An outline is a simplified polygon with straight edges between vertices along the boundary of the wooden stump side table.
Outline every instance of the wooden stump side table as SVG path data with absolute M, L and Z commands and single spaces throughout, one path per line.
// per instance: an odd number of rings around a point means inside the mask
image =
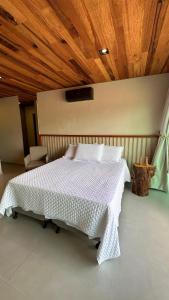
M 140 196 L 146 196 L 149 194 L 149 190 L 151 177 L 153 177 L 155 173 L 155 168 L 153 165 L 147 164 L 139 164 L 135 163 L 133 166 L 132 183 L 132 192 L 137 195 Z

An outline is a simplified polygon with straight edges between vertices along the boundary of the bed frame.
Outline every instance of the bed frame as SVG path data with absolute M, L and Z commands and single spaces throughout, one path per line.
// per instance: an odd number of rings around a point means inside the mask
M 118 146 L 124 146 L 124 154 L 123 156 L 126 160 L 128 164 L 129 169 L 132 170 L 133 163 L 138 162 L 144 162 L 147 156 L 150 163 L 153 157 L 156 146 L 158 141 L 159 135 L 156 134 L 152 135 L 79 135 L 57 134 L 39 134 L 39 144 L 47 147 L 48 157 L 49 155 L 49 162 L 62 156 L 63 156 L 69 144 L 73 144 L 77 145 L 79 143 L 103 143 L 107 145 Z M 42 223 L 42 227 L 45 228 L 47 227 L 48 223 L 52 223 L 55 227 L 55 232 L 58 233 L 60 232 L 60 224 L 58 224 L 56 219 L 56 223 L 51 220 L 45 220 L 43 216 L 37 216 L 31 212 L 24 212 L 19 208 L 13 210 L 13 218 L 17 218 L 19 212 L 20 213 L 39 219 Z M 96 248 L 99 248 L 100 241 L 97 241 Z
M 58 233 L 60 232 L 60 226 L 56 225 L 58 224 L 54 222 L 53 223 L 51 219 L 44 219 L 46 218 L 42 215 L 39 215 L 34 213 L 31 211 L 24 211 L 21 207 L 17 207 L 12 210 L 12 217 L 13 219 L 17 219 L 18 218 L 18 214 L 20 214 L 33 218 L 37 220 L 41 223 L 43 229 L 47 228 L 48 224 L 52 224 L 55 229 L 55 232 Z

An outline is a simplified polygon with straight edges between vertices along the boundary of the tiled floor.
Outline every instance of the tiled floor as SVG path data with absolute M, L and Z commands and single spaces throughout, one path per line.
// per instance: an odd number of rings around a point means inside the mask
M 120 227 L 119 232 L 121 248 L 121 257 L 98 266 L 95 259 L 96 253 L 93 242 L 88 240 L 86 237 L 80 234 L 63 230 L 57 236 L 51 226 L 45 230 L 42 229 L 38 221 L 22 216 L 15 220 L 11 218 L 6 218 L 0 219 L 0 300 L 22 300 L 34 299 L 38 300 L 49 299 L 61 300 L 65 299 L 72 300 L 80 300 L 89 299 L 96 300 L 169 300 L 169 195 L 159 192 L 151 191 L 149 197 L 141 198 L 134 195 L 126 188 L 123 199 L 123 210 L 120 219 Z M 6 165 L 4 166 L 5 176 L 0 176 L 1 194 L 7 180 L 23 171 L 23 167 Z

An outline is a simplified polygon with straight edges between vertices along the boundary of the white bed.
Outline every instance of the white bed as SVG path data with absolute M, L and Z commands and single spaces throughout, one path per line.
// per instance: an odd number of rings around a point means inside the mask
M 125 182 L 130 180 L 130 174 L 125 160 L 123 159 L 118 162 L 110 162 L 112 163 L 100 162 L 74 161 L 69 159 L 61 158 L 46 165 L 23 174 L 9 181 L 2 198 L 0 205 L 0 214 L 4 216 L 5 212 L 9 217 L 12 212 L 12 208 L 20 207 L 26 211 L 32 211 L 37 214 L 44 215 L 46 219 L 55 219 L 63 221 L 69 225 L 79 229 L 90 237 L 93 238 L 99 237 L 101 241 L 97 254 L 97 260 L 99 264 L 108 259 L 120 256 L 120 251 L 118 233 L 118 228 L 119 216 L 121 209 L 121 201 Z

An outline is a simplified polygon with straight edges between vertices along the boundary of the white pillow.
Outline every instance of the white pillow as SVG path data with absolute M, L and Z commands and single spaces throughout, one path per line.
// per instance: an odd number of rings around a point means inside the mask
M 123 151 L 124 147 L 120 146 L 109 146 L 105 145 L 104 148 L 103 152 L 102 161 L 111 162 L 119 162 L 122 156 Z
M 79 143 L 76 151 L 75 158 L 73 159 L 78 160 L 92 161 L 96 161 L 100 162 L 102 158 L 104 146 L 104 144 L 83 144 Z
M 65 158 L 69 159 L 73 159 L 75 155 L 77 146 L 75 145 L 69 144 L 68 148 L 64 156 Z

